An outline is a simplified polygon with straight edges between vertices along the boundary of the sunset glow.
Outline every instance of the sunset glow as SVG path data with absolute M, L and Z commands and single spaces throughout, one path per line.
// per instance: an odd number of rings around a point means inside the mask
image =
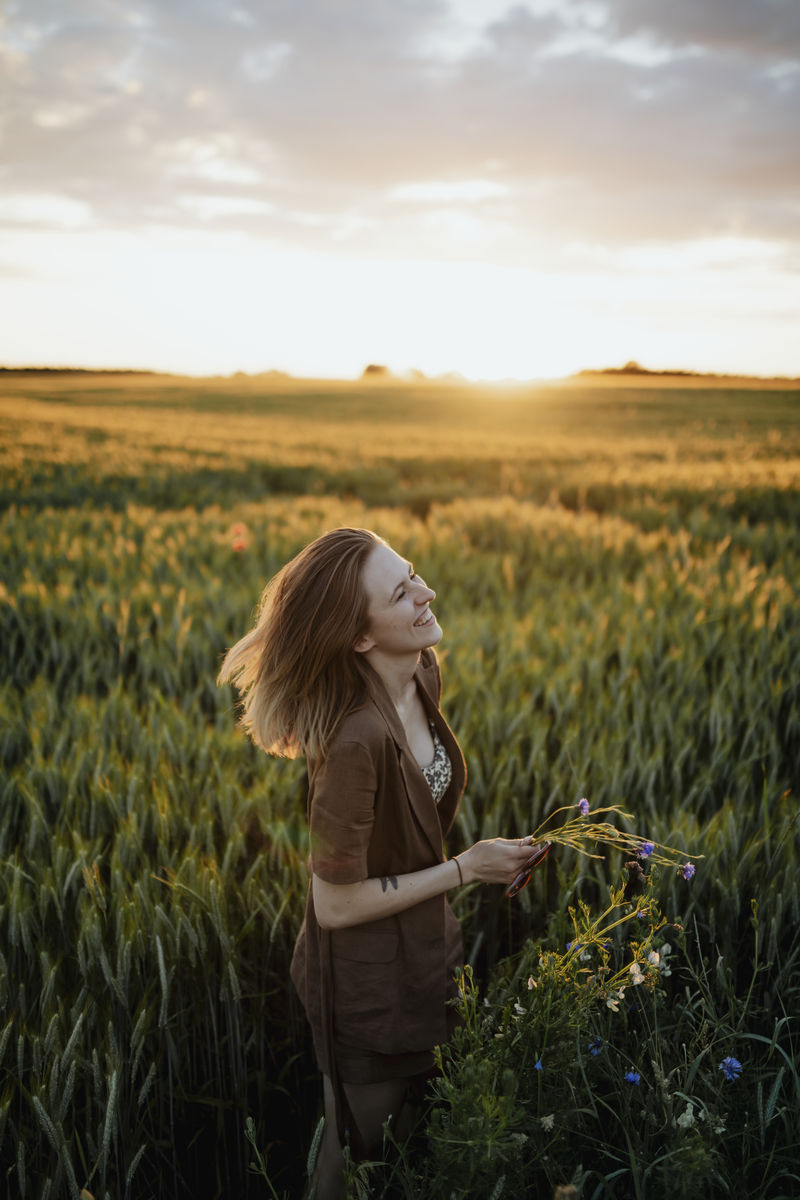
M 0 68 L 4 77 L 3 192 L 0 202 L 0 363 L 146 367 L 199 374 L 278 369 L 302 375 L 353 376 L 369 361 L 436 374 L 457 370 L 469 378 L 547 377 L 636 359 L 650 367 L 764 374 L 800 374 L 797 171 L 800 82 L 800 10 L 780 2 L 758 11 L 710 0 L 694 4 L 544 2 L 344 6 L 334 20 L 327 5 L 284 7 L 144 2 L 133 11 L 83 0 L 9 4 L 0 29 Z

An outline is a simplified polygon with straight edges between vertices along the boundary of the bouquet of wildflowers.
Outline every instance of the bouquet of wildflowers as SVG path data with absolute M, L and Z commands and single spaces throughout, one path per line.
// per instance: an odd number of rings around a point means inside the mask
M 607 820 L 588 822 L 587 818 L 615 814 L 628 820 L 633 816 L 615 805 L 591 810 L 588 799 L 582 798 L 576 804 L 562 807 L 549 814 L 530 837 L 533 845 L 544 842 L 570 847 L 579 853 L 592 858 L 602 858 L 602 854 L 594 853 L 589 847 L 607 846 L 618 849 L 635 860 L 648 860 L 652 863 L 675 868 L 684 879 L 689 880 L 695 875 L 695 865 L 686 859 L 685 852 L 619 829 Z M 550 828 L 552 820 L 563 812 L 572 814 L 559 826 Z

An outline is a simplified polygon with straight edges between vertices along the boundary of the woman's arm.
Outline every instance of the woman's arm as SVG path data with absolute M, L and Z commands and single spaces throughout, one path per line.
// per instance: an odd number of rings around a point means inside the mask
M 317 876 L 312 877 L 313 901 L 318 924 L 325 929 L 340 929 L 391 916 L 438 895 L 461 883 L 476 882 L 510 884 L 531 858 L 531 838 L 520 839 L 492 839 L 477 843 L 454 859 L 411 873 L 370 878 L 356 883 L 342 884 L 329 883 Z

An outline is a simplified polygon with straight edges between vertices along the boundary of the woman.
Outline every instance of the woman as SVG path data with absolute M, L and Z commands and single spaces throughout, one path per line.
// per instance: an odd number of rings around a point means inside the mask
M 384 1122 L 393 1114 L 396 1136 L 403 1136 L 402 1110 L 411 1085 L 431 1073 L 434 1046 L 447 1039 L 456 968 L 463 962 L 460 929 L 445 896 L 452 887 L 475 881 L 510 884 L 531 858 L 530 838 L 485 840 L 447 861 L 442 841 L 451 828 L 466 779 L 464 760 L 456 740 L 439 709 L 441 680 L 434 648 L 443 633 L 430 606 L 436 594 L 388 544 L 369 530 L 345 528 L 323 534 L 286 565 L 266 589 L 256 627 L 226 654 L 218 681 L 234 681 L 243 693 L 243 725 L 267 753 L 307 756 L 309 771 L 310 882 L 305 917 L 294 951 L 291 974 L 306 1010 L 323 1079 L 326 1125 L 315 1178 L 318 1200 L 333 1200 L 343 1194 L 342 1147 L 346 1131 L 355 1154 L 373 1155 L 380 1147 Z

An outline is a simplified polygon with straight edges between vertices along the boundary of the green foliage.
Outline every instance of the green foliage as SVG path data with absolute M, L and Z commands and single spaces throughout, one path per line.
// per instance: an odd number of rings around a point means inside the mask
M 795 1167 L 800 1140 L 799 1082 L 794 1035 L 787 1017 L 776 1022 L 770 1038 L 746 1032 L 760 1020 L 758 1012 L 728 988 L 722 1012 L 719 993 L 691 966 L 699 948 L 678 929 L 653 920 L 653 899 L 647 894 L 632 907 L 617 892 L 604 915 L 594 918 L 584 909 L 575 923 L 576 940 L 568 950 L 547 950 L 529 941 L 497 974 L 483 1004 L 467 973 L 459 1006 L 463 1022 L 454 1040 L 441 1054 L 441 1077 L 432 1084 L 432 1107 L 427 1118 L 428 1155 L 404 1164 L 411 1194 L 439 1197 L 488 1195 L 502 1173 L 507 1196 L 550 1195 L 555 1186 L 573 1181 L 586 1196 L 640 1197 L 694 1194 L 701 1187 L 708 1195 L 790 1196 L 796 1183 Z M 719 1063 L 738 1054 L 743 1063 L 740 1077 L 728 1080 Z M 643 903 L 650 914 L 641 932 L 637 907 Z M 620 911 L 627 915 L 623 928 L 615 922 Z
M 770 1037 L 751 1032 L 762 1017 L 750 993 L 737 997 L 726 983 L 721 988 L 693 966 L 698 950 L 692 937 L 659 916 L 655 896 L 658 880 L 652 876 L 635 904 L 626 902 L 623 890 L 612 891 L 606 911 L 594 917 L 584 904 L 570 912 L 574 940 L 556 950 L 528 940 L 518 952 L 499 966 L 482 1001 L 469 967 L 462 976 L 458 1009 L 461 1021 L 450 1043 L 438 1051 L 439 1074 L 429 1087 L 430 1103 L 413 1145 L 373 1175 L 374 1194 L 450 1200 L 464 1196 L 551 1196 L 555 1188 L 572 1182 L 583 1196 L 617 1198 L 704 1194 L 789 1198 L 797 1188 L 796 1160 L 800 1143 L 800 1087 L 794 1031 L 789 1016 L 775 1022 Z
M 315 534 L 341 523 L 373 526 L 414 560 L 437 590 L 448 717 L 463 743 L 471 777 L 449 850 L 455 853 L 480 837 L 529 833 L 556 808 L 587 794 L 595 807 L 618 804 L 636 815 L 623 831 L 706 855 L 690 885 L 669 871 L 654 879 L 654 906 L 687 932 L 669 935 L 673 974 L 637 986 L 638 1010 L 607 1008 L 604 987 L 627 963 L 621 931 L 587 962 L 563 944 L 585 941 L 620 867 L 555 849 L 516 901 L 481 887 L 452 893 L 475 978 L 486 984 L 488 1008 L 465 978 L 462 1033 L 446 1052 L 425 1138 L 425 1194 L 445 1196 L 443 1180 L 480 1179 L 481 1196 L 580 1178 L 585 1196 L 672 1195 L 676 1179 L 714 1195 L 738 1171 L 756 1197 L 794 1194 L 788 1166 L 796 1152 L 799 884 L 800 618 L 798 614 L 800 413 L 795 393 L 614 388 L 481 393 L 460 389 L 261 393 L 225 385 L 74 386 L 14 381 L 0 398 L 3 468 L 0 609 L 0 1159 L 8 1195 L 63 1196 L 264 1195 L 264 1179 L 248 1173 L 247 1113 L 256 1113 L 253 1136 L 269 1149 L 269 1184 L 279 1194 L 298 1186 L 318 1114 L 317 1080 L 304 1019 L 288 983 L 288 966 L 304 903 L 306 843 L 303 764 L 266 760 L 236 731 L 234 695 L 213 682 L 223 650 L 245 630 L 265 579 Z M 392 1184 L 414 1195 L 420 1166 L 399 1160 Z M 740 1080 L 724 1082 L 716 1064 L 728 1054 L 744 1063 Z

